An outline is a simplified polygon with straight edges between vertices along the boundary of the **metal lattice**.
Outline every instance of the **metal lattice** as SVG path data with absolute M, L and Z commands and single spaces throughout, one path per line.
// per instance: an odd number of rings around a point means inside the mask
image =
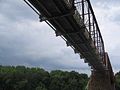
M 97 20 L 96 19 L 91 5 L 89 0 L 61 0 L 63 1 L 67 4 L 76 12 L 77 12 L 78 16 L 78 18 L 76 17 L 79 23 L 80 21 L 80 24 L 78 25 L 83 26 L 88 33 L 89 34 L 89 38 L 90 40 L 88 41 L 92 42 L 95 52 L 99 54 L 95 54 L 98 55 L 99 55 L 100 59 L 101 60 L 97 62 L 99 62 L 105 65 L 106 65 L 105 57 L 105 53 L 104 44 L 100 31 L 99 27 L 98 26 Z M 56 28 L 48 21 L 50 21 L 54 20 L 52 21 L 59 19 L 57 18 L 67 17 L 73 14 L 72 12 L 72 14 L 70 13 L 62 15 L 46 17 L 45 18 L 42 14 L 41 16 L 41 12 L 28 2 L 31 1 L 33 3 L 35 3 L 31 0 L 23 0 L 40 16 L 40 21 L 44 21 L 55 31 L 56 35 L 56 36 L 60 36 L 66 41 L 67 45 L 72 47 L 75 51 L 75 53 L 77 53 L 81 55 L 79 56 L 82 56 L 80 52 L 80 51 L 76 49 L 76 47 L 79 48 L 79 46 L 80 45 L 76 44 L 77 43 L 73 41 L 70 35 L 72 34 L 68 33 L 70 34 L 67 33 L 62 34 L 60 31 L 56 30 Z M 69 42 L 64 35 L 65 34 L 75 43 L 73 43 Z M 79 33 L 80 32 L 73 32 L 74 35 L 75 33 L 75 35 Z M 34 0 L 38 3 L 40 3 L 39 0 Z M 44 10 L 48 13 L 50 11 Z M 83 56 L 84 59 L 87 57 Z M 81 52 L 84 53 L 88 53 L 86 52 Z M 90 64 L 89 61 L 88 64 Z M 53 1 L 54 3 L 54 0 Z
M 89 33 L 91 38 L 93 41 L 97 51 L 98 51 L 100 56 L 101 56 L 102 59 L 104 59 L 105 50 L 104 49 L 104 43 L 101 35 L 100 30 L 98 26 L 97 20 L 96 19 L 91 5 L 89 0 L 75 0 L 75 2 L 74 2 L 76 7 L 80 14 L 85 26 L 86 26 L 87 29 Z

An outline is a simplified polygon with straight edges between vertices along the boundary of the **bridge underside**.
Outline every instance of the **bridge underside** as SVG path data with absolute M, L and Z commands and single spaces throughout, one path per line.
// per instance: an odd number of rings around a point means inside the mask
M 114 90 L 114 76 L 111 64 L 107 53 L 105 53 L 104 46 L 104 44 L 102 38 L 97 22 L 93 11 L 89 0 L 80 0 L 82 2 L 75 2 L 77 3 L 81 3 L 82 11 L 82 15 L 81 15 L 79 10 L 77 9 L 76 8 L 73 3 L 69 2 L 73 0 L 23 0 L 34 10 L 35 10 L 40 17 L 40 21 L 44 21 L 55 30 L 56 36 L 61 36 L 66 42 L 67 46 L 71 46 L 74 49 L 75 53 L 81 54 L 80 55 L 80 57 L 84 58 L 85 62 L 87 62 L 93 69 L 93 71 L 90 80 L 88 84 L 88 90 Z M 87 7 L 88 5 L 87 12 L 88 15 L 89 29 L 86 25 L 84 21 L 85 15 L 84 9 L 85 4 L 84 6 L 85 1 L 87 2 Z M 91 21 L 91 14 L 92 16 L 92 23 Z M 91 24 L 92 24 L 92 28 L 94 29 L 91 29 Z
M 91 37 L 90 38 L 90 34 L 87 29 L 78 11 L 74 9 L 76 8 L 74 6 L 66 0 L 28 0 L 40 13 L 41 14 L 40 17 L 42 21 L 48 21 L 54 26 L 55 30 L 57 36 L 62 36 L 66 41 L 67 45 L 71 46 L 75 51 L 75 53 L 79 53 L 85 60 L 93 69 L 98 70 L 104 70 L 105 68 L 105 67 L 98 52 L 98 51 L 95 46 Z

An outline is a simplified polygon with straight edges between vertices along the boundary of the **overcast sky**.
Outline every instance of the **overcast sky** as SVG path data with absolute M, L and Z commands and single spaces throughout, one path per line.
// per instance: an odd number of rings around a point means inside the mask
M 90 70 L 87 64 L 84 64 L 83 60 L 76 54 L 75 55 L 73 51 L 70 47 L 66 47 L 66 43 L 59 37 L 56 37 L 54 31 L 44 22 L 39 22 L 39 18 L 34 11 L 26 5 L 23 1 L 24 0 L 0 0 L 0 64 L 5 65 L 24 65 L 32 67 L 39 67 L 43 68 L 47 70 L 53 70 L 58 69 L 71 71 L 69 70 L 75 70 L 79 72 L 89 73 L 91 71 Z M 120 60 L 119 62 L 120 56 L 120 0 L 91 0 L 94 10 L 104 41 L 106 50 L 109 54 L 109 55 L 114 71 L 119 71 L 120 67 Z

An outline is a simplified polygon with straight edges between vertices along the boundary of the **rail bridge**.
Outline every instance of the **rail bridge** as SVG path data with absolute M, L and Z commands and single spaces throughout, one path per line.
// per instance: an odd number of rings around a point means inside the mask
M 110 61 L 108 54 L 105 51 L 103 39 L 95 16 L 91 5 L 90 0 L 23 0 L 39 15 L 40 21 L 40 22 L 45 21 L 55 32 L 57 37 L 58 36 L 59 36 L 65 40 L 66 44 L 72 48 L 73 48 L 74 52 L 80 55 L 81 58 L 83 58 L 85 63 L 89 63 L 88 64 L 91 68 L 91 75 L 90 79 L 88 83 L 88 90 L 115 90 L 114 83 L 114 75 Z

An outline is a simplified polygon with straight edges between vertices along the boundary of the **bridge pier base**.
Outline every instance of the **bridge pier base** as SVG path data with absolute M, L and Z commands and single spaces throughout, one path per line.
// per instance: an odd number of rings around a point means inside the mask
M 90 79 L 88 83 L 88 90 L 115 90 L 113 89 L 112 88 L 112 87 L 110 79 L 109 72 L 107 71 L 103 73 L 101 72 L 92 71 L 92 73 Z

